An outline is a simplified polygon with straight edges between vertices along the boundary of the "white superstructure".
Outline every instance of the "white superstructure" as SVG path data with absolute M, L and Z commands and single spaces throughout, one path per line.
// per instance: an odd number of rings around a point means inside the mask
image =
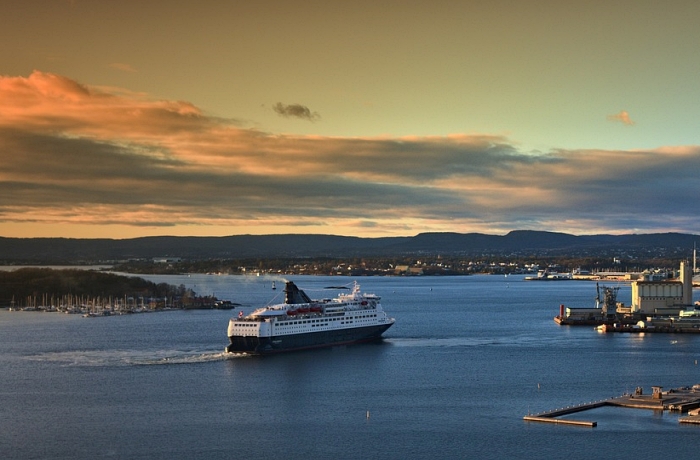
M 387 315 L 382 308 L 379 295 L 361 293 L 359 284 L 355 283 L 351 292 L 332 299 L 312 300 L 292 283 L 288 282 L 285 288 L 285 303 L 259 308 L 248 315 L 230 319 L 228 327 L 228 335 L 231 343 L 226 350 L 234 352 L 254 352 L 258 353 L 325 346 L 376 339 L 396 321 Z

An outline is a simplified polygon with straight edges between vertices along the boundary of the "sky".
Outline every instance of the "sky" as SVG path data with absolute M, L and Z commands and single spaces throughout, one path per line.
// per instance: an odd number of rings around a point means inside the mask
M 700 1 L 587 0 L 352 1 L 162 1 L 0 0 L 0 237 L 128 238 L 161 235 L 196 236 L 307 233 L 368 237 L 410 236 L 425 232 L 505 234 L 512 230 L 541 230 L 576 234 L 699 233 L 700 137 Z

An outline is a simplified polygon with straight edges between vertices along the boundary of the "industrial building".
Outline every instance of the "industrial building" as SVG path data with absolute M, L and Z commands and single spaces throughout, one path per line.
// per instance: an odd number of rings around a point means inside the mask
M 631 313 L 646 316 L 671 315 L 678 315 L 680 310 L 686 309 L 693 305 L 693 285 L 692 281 L 693 275 L 692 270 L 687 267 L 685 263 L 681 261 L 680 268 L 680 276 L 674 280 L 652 281 L 646 274 L 642 274 L 642 278 L 632 283 L 632 298 Z

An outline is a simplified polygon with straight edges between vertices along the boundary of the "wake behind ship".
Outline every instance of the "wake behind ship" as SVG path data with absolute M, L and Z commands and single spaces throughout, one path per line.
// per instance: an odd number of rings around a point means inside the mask
M 259 308 L 246 316 L 230 319 L 228 327 L 228 335 L 230 343 L 226 348 L 227 352 L 239 353 L 264 354 L 374 341 L 379 340 L 384 332 L 395 323 L 395 319 L 388 317 L 381 305 L 379 296 L 361 293 L 359 286 L 356 282 L 351 293 L 341 294 L 335 299 L 312 300 L 292 282 L 287 282 L 285 288 L 285 303 Z

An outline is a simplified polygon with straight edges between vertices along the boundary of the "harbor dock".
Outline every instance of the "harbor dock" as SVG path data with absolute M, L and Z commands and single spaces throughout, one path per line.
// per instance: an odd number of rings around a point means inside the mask
M 597 422 L 581 420 L 563 419 L 558 417 L 605 406 L 612 406 L 625 408 L 646 409 L 665 411 L 664 410 L 683 413 L 688 413 L 688 416 L 680 418 L 678 422 L 689 424 L 700 424 L 700 384 L 689 387 L 683 387 L 663 392 L 661 386 L 653 386 L 651 394 L 644 394 L 642 388 L 638 387 L 633 394 L 628 394 L 603 400 L 566 407 L 524 416 L 522 420 L 529 421 L 573 425 L 593 427 L 597 427 Z
M 678 277 L 674 279 L 664 278 L 659 279 L 648 273 L 632 283 L 632 301 L 630 306 L 616 300 L 619 288 L 597 285 L 596 305 L 591 308 L 570 308 L 560 304 L 559 313 L 553 320 L 558 324 L 564 326 L 572 326 L 593 325 L 601 332 L 644 333 L 700 333 L 700 302 L 693 303 L 693 270 L 691 271 L 682 261 Z

